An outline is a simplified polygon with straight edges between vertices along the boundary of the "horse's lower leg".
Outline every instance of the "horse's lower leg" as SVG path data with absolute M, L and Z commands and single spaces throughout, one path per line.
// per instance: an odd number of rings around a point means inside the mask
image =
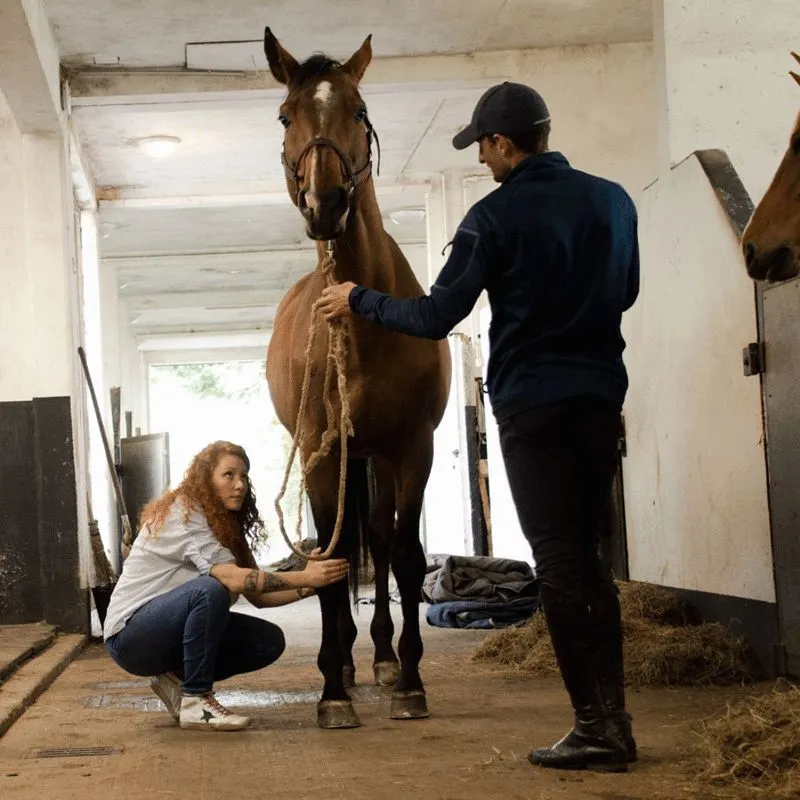
M 343 675 L 344 657 L 340 635 L 340 618 L 349 612 L 348 582 L 344 580 L 318 590 L 322 619 L 322 639 L 317 662 L 324 679 L 324 688 L 318 707 L 318 725 L 323 728 L 343 728 L 358 727 L 360 723 L 344 685 Z M 309 476 L 307 487 L 318 535 L 319 546 L 324 549 L 329 543 L 333 531 L 337 510 L 335 490 L 338 484 L 338 470 L 332 457 L 320 462 Z
M 418 666 L 424 653 L 419 624 L 419 603 L 425 571 L 425 559 L 423 549 L 417 534 L 401 536 L 398 519 L 398 535 L 392 551 L 391 564 L 400 589 L 403 617 L 403 628 L 399 641 L 400 675 L 394 690 L 391 707 L 391 717 L 395 719 L 423 718 L 428 716 L 424 689 Z M 407 528 L 418 528 L 418 515 L 416 520 L 409 520 Z
M 353 619 L 351 606 L 349 601 L 339 605 L 338 632 L 343 664 L 343 684 L 346 689 L 354 687 L 356 670 L 353 658 L 353 648 L 357 635 L 357 628 Z
M 343 669 L 344 661 L 339 630 L 339 624 L 343 604 L 346 610 L 349 601 L 347 583 L 342 581 L 318 590 L 322 614 L 322 640 L 317 662 L 324 679 L 324 688 L 318 707 L 318 725 L 323 728 L 345 728 L 358 727 L 360 723 L 344 684 Z
M 370 548 L 375 574 L 375 608 L 370 630 L 375 649 L 373 668 L 375 684 L 380 685 L 394 685 L 399 677 L 399 663 L 392 644 L 394 625 L 390 614 L 389 577 L 390 545 L 394 530 L 394 485 L 393 476 L 389 467 L 376 459 L 375 463 L 376 493 L 370 523 Z
M 400 590 L 403 618 L 403 628 L 398 647 L 400 657 L 401 673 L 392 695 L 391 717 L 395 719 L 423 718 L 428 716 L 424 689 L 419 670 L 423 649 L 419 623 L 419 606 L 426 565 L 425 558 L 419 535 L 419 528 L 425 487 L 430 471 L 433 452 L 433 430 L 410 443 L 406 453 L 395 466 L 395 492 L 397 512 L 396 530 L 391 549 L 391 565 Z

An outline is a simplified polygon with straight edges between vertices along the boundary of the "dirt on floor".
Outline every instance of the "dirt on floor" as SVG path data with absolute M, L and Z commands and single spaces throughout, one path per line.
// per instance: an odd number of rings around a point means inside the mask
M 370 607 L 360 607 L 356 656 L 359 685 L 353 694 L 363 727 L 354 730 L 324 731 L 316 728 L 316 701 L 322 682 L 315 662 L 319 638 L 319 614 L 316 600 L 262 613 L 285 628 L 288 651 L 275 667 L 218 684 L 220 699 L 252 716 L 253 726 L 244 733 L 181 732 L 148 688 L 148 681 L 127 675 L 112 662 L 100 644 L 91 645 L 0 741 L 0 794 L 15 800 L 107 800 L 112 797 L 175 800 L 233 798 L 382 800 L 409 796 L 437 800 L 565 800 L 695 800 L 720 796 L 694 782 L 700 770 L 697 722 L 718 714 L 752 688 L 644 689 L 629 695 L 641 760 L 626 774 L 565 773 L 536 769 L 525 760 L 530 748 L 555 742 L 571 722 L 566 695 L 557 679 L 533 679 L 504 668 L 475 663 L 470 658 L 486 634 L 480 631 L 440 630 L 422 624 L 426 651 L 422 665 L 431 717 L 420 721 L 393 721 L 388 718 L 390 689 L 371 686 Z M 51 752 L 63 748 L 103 748 L 83 754 Z M 753 793 L 729 791 L 724 796 L 743 800 Z M 391 608 L 399 631 L 399 607 Z

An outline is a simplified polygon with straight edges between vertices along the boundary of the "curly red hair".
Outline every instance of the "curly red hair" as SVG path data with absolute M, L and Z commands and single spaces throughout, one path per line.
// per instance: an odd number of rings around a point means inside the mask
M 250 471 L 250 461 L 245 451 L 241 446 L 225 441 L 218 441 L 209 445 L 194 457 L 186 471 L 183 480 L 176 488 L 149 502 L 142 511 L 139 518 L 139 527 L 147 525 L 154 536 L 162 526 L 176 500 L 183 500 L 186 507 L 184 520 L 187 521 L 192 509 L 204 514 L 216 539 L 233 553 L 240 567 L 256 567 L 253 550 L 265 527 L 257 509 L 254 490 L 248 476 L 248 486 L 244 501 L 239 511 L 229 511 L 217 496 L 212 483 L 212 473 L 223 456 L 230 455 L 240 458 Z

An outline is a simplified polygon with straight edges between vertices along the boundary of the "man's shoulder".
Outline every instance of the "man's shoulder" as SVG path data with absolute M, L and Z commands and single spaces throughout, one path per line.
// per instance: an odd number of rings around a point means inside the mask
M 633 206 L 633 201 L 626 189 L 620 183 L 604 177 L 590 173 L 578 170 L 573 170 L 577 179 L 583 181 L 587 187 L 616 201 Z
M 495 228 L 503 217 L 503 210 L 508 200 L 507 193 L 503 191 L 503 185 L 501 184 L 471 206 L 465 216 L 460 227 L 470 230 L 479 231 Z

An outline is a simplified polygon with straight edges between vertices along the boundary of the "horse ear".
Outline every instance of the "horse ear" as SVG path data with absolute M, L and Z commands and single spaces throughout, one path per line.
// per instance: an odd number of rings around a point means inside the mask
M 293 56 L 285 50 L 276 38 L 269 27 L 266 26 L 264 36 L 264 48 L 271 73 L 277 81 L 287 86 L 300 66 Z
M 365 40 L 361 46 L 343 66 L 343 69 L 350 74 L 357 82 L 360 82 L 364 74 L 372 59 L 371 33 Z
M 800 64 L 800 55 L 797 53 L 793 51 L 792 50 L 791 54 L 798 63 Z

